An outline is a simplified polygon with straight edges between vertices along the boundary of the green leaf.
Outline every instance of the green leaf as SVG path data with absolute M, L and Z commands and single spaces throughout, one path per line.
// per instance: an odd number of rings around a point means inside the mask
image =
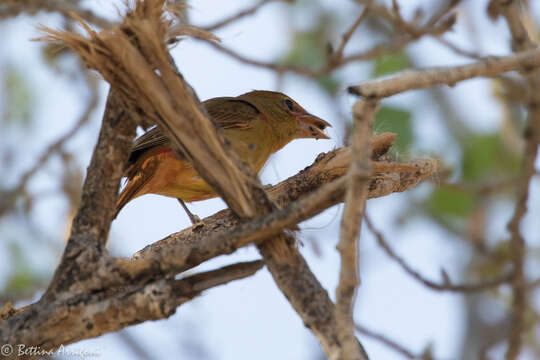
M 394 143 L 393 148 L 398 151 L 404 153 L 407 151 L 414 139 L 412 128 L 411 113 L 402 109 L 385 106 L 383 106 L 377 114 L 375 121 L 374 128 L 376 132 L 392 132 L 397 134 L 397 138 Z
M 476 199 L 472 194 L 463 190 L 442 186 L 434 190 L 427 202 L 427 210 L 437 217 L 460 217 L 464 218 L 470 215 L 470 214 L 474 208 Z
M 303 14 L 307 12 L 317 12 L 317 19 L 309 29 L 300 31 L 296 30 L 292 32 L 292 38 L 290 50 L 279 61 L 286 65 L 310 69 L 316 71 L 321 69 L 327 65 L 327 59 L 331 51 L 328 47 L 329 43 L 328 34 L 331 34 L 337 20 L 336 15 L 332 12 L 321 8 L 316 2 L 311 1 L 303 3 L 297 2 L 295 9 Z M 340 88 L 340 81 L 334 74 L 315 77 L 315 82 L 319 87 L 331 96 L 335 96 Z
M 8 123 L 17 124 L 21 124 L 27 126 L 30 122 L 35 102 L 34 95 L 30 87 L 26 78 L 20 70 L 13 66 L 7 66 L 4 70 L 4 83 L 2 84 L 5 90 L 5 94 L 3 119 Z
M 320 32 L 320 29 L 316 28 L 309 31 L 305 31 L 295 32 L 293 35 L 293 39 L 291 49 L 289 53 L 282 60 L 285 64 L 290 65 L 305 67 L 312 69 L 317 69 L 324 65 L 326 54 L 324 38 Z
M 21 247 L 18 243 L 9 241 L 8 248 L 9 255 L 13 262 L 14 268 L 8 278 L 2 293 L 8 295 L 16 293 L 23 292 L 35 284 L 38 280 L 39 274 L 33 272 L 28 265 L 28 261 Z
M 498 134 L 490 134 L 486 135 L 483 134 L 479 135 L 471 135 L 465 139 L 463 150 L 462 171 L 464 180 L 473 181 L 477 181 L 489 178 L 495 176 L 511 176 L 518 173 L 520 166 L 520 159 L 518 155 L 510 151 L 506 147 Z
M 309 2 L 304 6 L 300 6 L 297 10 L 302 12 L 309 11 L 317 11 L 317 18 L 311 27 L 306 30 L 296 30 L 292 32 L 292 38 L 291 47 L 287 54 L 284 55 L 281 60 L 284 64 L 310 68 L 316 71 L 326 64 L 326 60 L 328 51 L 327 47 L 329 43 L 329 34 L 331 34 L 337 20 L 334 13 L 323 9 L 317 6 L 313 9 L 309 10 L 313 5 L 313 2 Z
M 377 77 L 397 72 L 409 67 L 411 65 L 409 60 L 406 54 L 400 51 L 399 53 L 384 55 L 380 57 L 376 60 L 375 65 L 373 71 L 373 76 Z
M 319 86 L 331 96 L 335 96 L 337 93 L 340 87 L 340 82 L 333 76 L 329 75 L 327 76 L 323 76 L 317 77 L 316 81 Z
M 27 271 L 23 271 L 19 272 L 16 272 L 10 276 L 4 290 L 3 290 L 5 294 L 11 294 L 16 293 L 23 292 L 32 286 L 36 281 L 36 279 L 33 274 Z
M 309 31 L 301 32 L 295 32 L 293 36 L 293 43 L 290 52 L 281 60 L 286 64 L 317 70 L 325 65 L 326 53 L 326 47 L 325 38 L 321 27 L 317 27 Z M 334 75 L 318 76 L 315 81 L 324 91 L 333 96 L 337 94 L 340 84 Z

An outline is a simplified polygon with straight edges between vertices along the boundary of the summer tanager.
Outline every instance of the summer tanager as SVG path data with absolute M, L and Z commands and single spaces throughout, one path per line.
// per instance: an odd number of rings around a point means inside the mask
M 294 139 L 303 138 L 329 139 L 323 130 L 331 124 L 310 114 L 293 100 L 282 93 L 269 91 L 253 91 L 236 97 L 220 97 L 207 100 L 202 103 L 208 114 L 228 141 L 239 158 L 250 165 L 254 171 L 259 172 L 270 156 Z M 200 177 L 189 161 L 174 152 L 169 141 L 158 128 L 154 128 L 138 138 L 134 143 L 125 172 L 128 181 L 117 202 L 117 214 L 129 201 L 142 195 L 152 193 L 177 198 L 188 212 L 183 203 L 208 199 L 218 196 L 216 192 Z

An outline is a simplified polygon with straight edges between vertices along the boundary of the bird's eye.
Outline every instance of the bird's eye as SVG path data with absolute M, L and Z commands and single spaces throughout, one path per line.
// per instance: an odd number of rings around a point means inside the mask
M 284 102 L 287 107 L 290 111 L 293 111 L 294 107 L 294 106 L 293 102 L 289 99 L 285 99 Z

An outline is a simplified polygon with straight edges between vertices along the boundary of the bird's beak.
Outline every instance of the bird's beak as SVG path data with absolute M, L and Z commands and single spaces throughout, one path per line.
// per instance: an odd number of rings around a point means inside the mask
M 331 127 L 331 124 L 323 120 L 316 116 L 312 115 L 308 113 L 303 113 L 296 117 L 299 124 L 299 130 L 297 138 L 304 138 L 327 139 L 331 138 L 323 132 L 326 127 Z

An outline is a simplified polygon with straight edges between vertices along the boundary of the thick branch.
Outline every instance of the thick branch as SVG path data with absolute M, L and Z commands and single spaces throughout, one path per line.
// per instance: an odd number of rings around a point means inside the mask
M 346 182 L 342 175 L 346 173 L 350 159 L 350 149 L 342 148 L 319 156 L 315 163 L 298 174 L 267 190 L 272 200 L 279 204 L 281 208 L 262 218 L 240 224 L 238 219 L 228 210 L 224 210 L 203 220 L 202 224 L 184 230 L 146 247 L 135 255 L 136 260 L 127 264 L 134 277 L 157 267 L 160 271 L 174 273 L 184 271 L 218 255 L 231 253 L 241 246 L 245 246 L 254 241 L 259 241 L 312 216 L 342 201 Z M 414 186 L 420 181 L 431 176 L 436 169 L 436 162 L 432 160 L 418 160 L 410 165 L 398 164 L 392 171 L 392 164 L 383 163 L 386 173 L 376 173 L 370 181 L 368 198 L 387 195 L 392 192 L 403 191 Z M 377 172 L 379 162 L 373 162 L 373 169 Z
M 137 283 L 118 287 L 104 288 L 100 291 L 81 293 L 70 298 L 68 303 L 63 298 L 52 301 L 41 301 L 33 305 L 31 310 L 22 311 L 1 323 L 0 336 L 2 344 L 11 344 L 16 350 L 18 344 L 24 344 L 28 347 L 35 346 L 39 349 L 46 351 L 81 340 L 94 337 L 146 321 L 166 318 L 175 313 L 177 307 L 197 296 L 204 290 L 252 275 L 264 265 L 260 260 L 223 267 L 217 270 L 194 275 L 180 280 L 164 278 L 145 283 Z M 5 359 L 20 359 L 31 358 L 31 356 L 17 356 L 17 350 Z
M 369 81 L 359 85 L 349 87 L 348 91 L 352 94 L 367 97 L 386 97 L 410 90 L 425 88 L 435 85 L 445 84 L 451 86 L 455 85 L 457 82 L 477 77 L 492 77 L 508 71 L 528 71 L 540 66 L 540 49 L 534 49 L 521 52 L 514 55 L 499 57 L 489 57 L 479 62 L 461 66 L 449 67 L 437 67 L 414 70 L 407 70 L 390 77 L 381 80 Z
M 123 171 L 123 165 L 127 160 L 135 133 L 135 123 L 130 120 L 129 113 L 124 112 L 125 107 L 115 91 L 110 91 L 97 144 L 92 157 L 82 191 L 81 204 L 73 221 L 70 236 L 60 263 L 44 297 L 51 301 L 62 292 L 78 293 L 85 290 L 85 281 L 99 268 L 99 259 L 104 251 L 103 247 L 107 239 L 111 222 L 113 218 L 117 194 Z

